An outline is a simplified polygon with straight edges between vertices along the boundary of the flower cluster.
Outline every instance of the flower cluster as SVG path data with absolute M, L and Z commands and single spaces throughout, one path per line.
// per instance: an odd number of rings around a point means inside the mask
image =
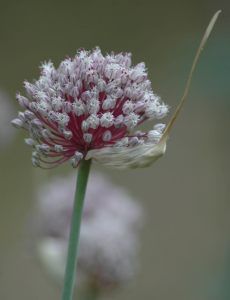
M 117 286 L 123 284 L 132 277 L 135 273 L 138 249 L 139 249 L 138 235 L 142 219 L 142 211 L 139 205 L 122 189 L 116 186 L 106 179 L 99 173 L 91 173 L 89 180 L 81 228 L 78 261 L 78 269 L 81 280 L 86 285 L 92 283 L 101 289 L 105 289 Z M 39 190 L 35 219 L 36 226 L 32 236 L 36 237 L 36 248 L 39 255 L 40 259 L 50 273 L 57 278 L 62 279 L 64 275 L 65 263 L 69 232 L 69 228 L 73 205 L 72 196 L 74 190 L 75 174 L 64 179 L 60 178 L 54 179 Z
M 14 126 L 28 130 L 30 137 L 25 139 L 26 144 L 33 147 L 32 161 L 35 166 L 52 167 L 69 160 L 75 168 L 82 159 L 95 159 L 103 162 L 100 154 L 102 149 L 107 151 L 101 155 L 106 158 L 107 153 L 120 156 L 123 150 L 138 150 L 143 146 L 147 146 L 147 152 L 160 141 L 165 124 L 156 124 L 150 132 L 133 131 L 137 126 L 148 120 L 164 118 L 169 109 L 152 90 L 150 82 L 147 78 L 147 74 L 144 62 L 131 67 L 131 54 L 127 53 L 112 54 L 103 56 L 98 47 L 91 51 L 79 50 L 75 57 L 64 59 L 56 70 L 52 62 L 46 62 L 41 65 L 41 77 L 33 83 L 25 82 L 27 97 L 17 94 L 18 103 L 26 110 L 18 113 L 18 117 L 12 121 Z M 128 161 L 133 159 L 126 156 L 123 160 Z M 164 148 L 159 151 L 164 152 Z

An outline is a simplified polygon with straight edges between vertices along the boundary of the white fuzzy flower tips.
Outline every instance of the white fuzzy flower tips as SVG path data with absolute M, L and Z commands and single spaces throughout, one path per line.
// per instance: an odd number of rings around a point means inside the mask
M 125 190 L 121 189 L 113 184 L 99 173 L 92 173 L 89 179 L 83 213 L 80 237 L 78 261 L 78 274 L 81 284 L 89 285 L 93 282 L 103 291 L 123 285 L 135 275 L 138 264 L 139 236 L 140 230 L 142 223 L 142 210 L 138 203 L 127 194 Z M 39 189 L 38 194 L 36 215 L 33 216 L 34 228 L 33 235 L 35 242 L 35 248 L 41 263 L 54 278 L 62 278 L 64 273 L 70 221 L 73 203 L 74 186 L 76 174 L 63 178 L 56 178 Z
M 82 159 L 92 157 L 93 151 L 109 150 L 114 151 L 118 148 L 123 148 L 127 151 L 141 145 L 156 145 L 162 135 L 162 130 L 154 129 L 139 136 L 132 132 L 137 126 L 145 121 L 155 119 L 161 119 L 167 114 L 168 108 L 152 91 L 150 82 L 147 78 L 147 74 L 144 62 L 131 67 L 131 55 L 127 53 L 113 54 L 103 56 L 99 48 L 90 51 L 81 50 L 72 58 L 68 58 L 61 62 L 57 69 L 50 61 L 41 65 L 41 77 L 33 83 L 24 82 L 27 97 L 17 95 L 17 100 L 25 111 L 19 113 L 17 118 L 11 122 L 16 128 L 22 128 L 28 131 L 30 136 L 25 142 L 34 148 L 32 159 L 34 165 L 46 168 L 53 167 L 69 160 L 75 168 Z M 76 159 L 76 152 L 81 154 Z

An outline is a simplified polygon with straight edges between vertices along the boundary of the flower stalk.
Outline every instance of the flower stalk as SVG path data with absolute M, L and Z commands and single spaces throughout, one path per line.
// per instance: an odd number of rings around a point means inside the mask
M 62 300 L 72 300 L 75 282 L 76 271 L 77 255 L 78 246 L 79 242 L 80 228 L 83 208 L 85 195 L 87 184 L 90 169 L 91 161 L 89 160 L 82 160 L 79 166 L 75 196 L 71 224 L 69 239 L 67 259 L 66 266 L 65 274 L 63 291 L 62 296 Z

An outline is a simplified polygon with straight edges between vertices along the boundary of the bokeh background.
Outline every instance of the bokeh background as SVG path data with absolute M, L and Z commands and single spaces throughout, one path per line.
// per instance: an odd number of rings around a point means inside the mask
M 229 217 L 230 213 L 229 192 L 229 156 L 230 148 L 229 133 L 230 117 L 230 2 L 226 0 L 180 0 L 169 1 L 149 0 L 41 1 L 9 1 L 0 0 L 0 88 L 8 93 L 16 111 L 18 107 L 14 99 L 15 91 L 23 91 L 22 84 L 24 79 L 31 80 L 38 77 L 38 67 L 41 61 L 51 59 L 57 64 L 67 55 L 73 55 L 77 48 L 91 49 L 97 45 L 101 47 L 104 53 L 112 51 L 132 51 L 134 62 L 146 61 L 153 88 L 170 106 L 173 112 L 181 95 L 194 54 L 204 30 L 210 18 L 216 10 L 221 8 L 223 12 L 203 54 L 195 74 L 189 99 L 171 135 L 166 155 L 150 168 L 132 171 L 113 171 L 94 165 L 94 169 L 99 169 L 110 176 L 116 183 L 126 187 L 142 204 L 146 213 L 146 219 L 141 238 L 142 246 L 140 255 L 141 267 L 135 279 L 126 287 L 106 298 L 117 300 L 128 299 L 187 300 L 230 299 L 229 287 L 230 283 L 229 259 L 230 255 Z M 68 173 L 69 166 L 63 166 L 52 171 L 35 170 L 31 165 L 31 151 L 23 144 L 24 132 L 17 132 L 14 141 L 0 151 L 0 299 L 5 300 L 50 299 L 59 299 L 60 290 L 48 277 L 29 253 L 26 240 L 27 222 L 34 203 L 34 190 L 38 181 L 44 181 L 54 175 Z

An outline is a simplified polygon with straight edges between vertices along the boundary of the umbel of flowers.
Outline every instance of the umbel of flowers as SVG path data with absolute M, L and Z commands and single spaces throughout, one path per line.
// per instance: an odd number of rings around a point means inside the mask
M 139 230 L 142 223 L 142 210 L 139 203 L 134 199 L 123 189 L 109 181 L 106 177 L 97 172 L 92 172 L 89 179 L 82 219 L 79 248 L 78 261 L 78 278 L 80 279 L 81 287 L 85 287 L 86 291 L 93 289 L 98 293 L 102 293 L 121 286 L 131 279 L 135 273 L 138 262 L 139 238 Z M 53 179 L 43 185 L 38 189 L 36 205 L 33 217 L 34 228 L 32 238 L 35 242 L 34 247 L 39 258 L 46 269 L 55 279 L 62 280 L 64 276 L 65 265 L 70 224 L 73 207 L 73 200 L 75 177 L 75 173 L 64 178 L 58 177 Z
M 33 147 L 32 158 L 33 165 L 47 168 L 55 166 L 69 160 L 75 168 L 82 159 L 89 159 L 94 158 L 108 164 L 114 157 L 114 166 L 120 167 L 130 164 L 135 167 L 133 163 L 124 157 L 123 162 L 116 163 L 117 157 L 120 162 L 122 156 L 126 157 L 126 151 L 134 152 L 133 161 L 139 154 L 141 146 L 146 146 L 146 150 L 152 147 L 160 141 L 165 125 L 159 123 L 154 125 L 153 129 L 147 132 L 135 131 L 137 126 L 148 120 L 161 119 L 167 114 L 168 108 L 152 90 L 151 83 L 148 79 L 145 64 L 140 63 L 132 67 L 130 53 L 110 54 L 103 56 L 99 47 L 91 51 L 79 50 L 74 57 L 64 59 L 56 70 L 52 62 L 42 63 L 41 68 L 41 77 L 33 83 L 25 82 L 26 97 L 18 94 L 16 98 L 25 111 L 19 113 L 17 118 L 12 121 L 15 126 L 27 130 L 30 137 L 25 139 L 26 144 Z

